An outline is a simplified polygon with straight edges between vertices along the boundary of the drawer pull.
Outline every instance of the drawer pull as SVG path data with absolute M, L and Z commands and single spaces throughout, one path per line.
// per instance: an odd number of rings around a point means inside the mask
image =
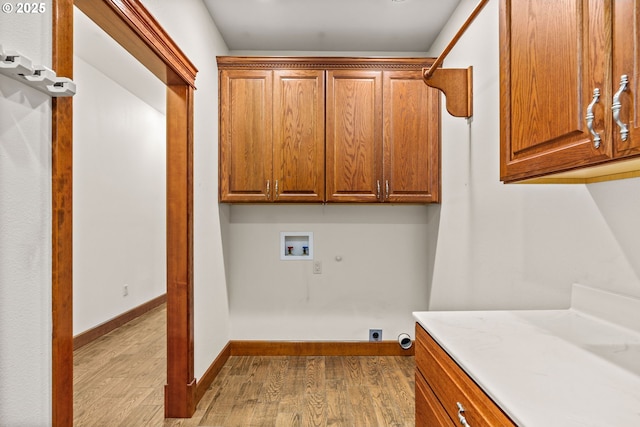
M 457 403 L 458 411 L 458 417 L 461 425 L 465 427 L 470 427 L 464 415 L 462 414 L 466 411 L 460 402 L 455 402 Z
M 270 187 L 270 180 L 267 180 L 266 185 L 266 192 L 267 200 L 270 200 L 271 196 Z
M 627 125 L 622 122 L 620 118 L 620 112 L 622 105 L 620 101 L 620 97 L 622 93 L 626 90 L 628 82 L 628 75 L 621 75 L 620 85 L 618 91 L 614 94 L 613 101 L 612 105 L 613 117 L 616 123 L 620 129 L 621 140 L 626 141 L 629 135 L 629 131 Z
M 593 137 L 593 144 L 596 149 L 600 147 L 601 139 L 600 135 L 594 130 L 594 120 L 595 116 L 593 110 L 595 105 L 599 100 L 600 95 L 600 91 L 597 87 L 593 91 L 593 98 L 590 104 L 588 105 L 585 120 L 586 118 L 587 127 L 589 131 Z
M 380 184 L 380 180 L 377 180 L 376 186 L 377 190 L 376 197 L 378 199 L 380 199 L 380 195 L 381 189 Z

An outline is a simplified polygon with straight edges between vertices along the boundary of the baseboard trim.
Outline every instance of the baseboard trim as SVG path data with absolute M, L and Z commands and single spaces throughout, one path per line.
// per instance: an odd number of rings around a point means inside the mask
M 402 349 L 397 341 L 366 342 L 316 341 L 265 341 L 243 340 L 232 340 L 231 345 L 231 355 L 241 355 L 246 356 L 250 355 L 263 356 L 414 356 L 414 346 L 406 350 Z
M 221 351 L 211 365 L 203 375 L 197 382 L 196 393 L 196 405 L 198 404 L 211 385 L 231 355 L 231 342 L 229 342 Z
M 103 323 L 93 328 L 74 336 L 73 341 L 73 349 L 75 350 L 101 337 L 123 325 L 161 305 L 166 302 L 167 295 L 163 294 L 126 312 Z

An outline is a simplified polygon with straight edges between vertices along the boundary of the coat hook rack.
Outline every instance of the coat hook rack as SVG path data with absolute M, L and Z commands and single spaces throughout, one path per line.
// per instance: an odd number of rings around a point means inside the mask
M 54 71 L 42 65 L 33 66 L 31 60 L 18 52 L 12 51 L 5 51 L 0 44 L 0 73 L 6 76 L 23 83 L 53 97 L 67 97 L 75 95 L 76 91 L 76 85 L 71 79 L 64 77 L 58 77 Z
M 450 42 L 443 51 L 429 68 L 423 68 L 423 78 L 426 84 L 443 92 L 446 98 L 446 109 L 452 116 L 470 118 L 473 113 L 473 67 L 471 66 L 465 69 L 439 68 L 446 57 L 489 0 L 481 0 L 476 7 Z

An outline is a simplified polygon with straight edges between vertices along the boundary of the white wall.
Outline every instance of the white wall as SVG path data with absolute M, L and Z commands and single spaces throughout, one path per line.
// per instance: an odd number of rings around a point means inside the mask
M 229 291 L 233 339 L 296 340 L 367 340 L 369 328 L 383 329 L 383 340 L 395 340 L 401 332 L 413 333 L 412 311 L 427 309 L 428 270 L 426 262 L 429 235 L 427 210 L 424 206 L 360 205 L 235 205 L 231 208 L 230 231 L 224 245 L 229 259 Z M 314 232 L 314 260 L 322 261 L 322 274 L 313 274 L 312 261 L 280 261 L 280 235 L 281 231 Z M 343 258 L 338 263 L 336 256 Z
M 638 179 L 588 185 L 505 185 L 499 182 L 499 84 L 498 1 L 491 1 L 449 55 L 444 65 L 453 68 L 474 67 L 474 116 L 470 125 L 464 118 L 455 118 L 445 113 L 442 120 L 442 205 L 430 207 L 431 224 L 430 235 L 436 239 L 430 258 L 434 264 L 430 300 L 430 309 L 554 308 L 568 306 L 571 284 L 576 282 L 640 297 L 639 271 L 640 224 L 638 220 L 640 183 Z M 464 0 L 432 48 L 434 55 L 441 51 L 476 4 L 476 0 Z
M 217 199 L 218 129 L 218 85 L 216 55 L 226 55 L 228 50 L 204 4 L 199 0 L 172 1 L 168 0 L 143 0 L 144 4 L 186 55 L 198 69 L 194 102 L 194 288 L 195 377 L 199 379 L 229 340 L 229 313 L 221 234 L 226 226 L 227 207 L 218 207 Z
M 74 98 L 74 184 L 73 207 L 74 225 L 73 313 L 74 335 L 83 332 L 146 302 L 166 292 L 166 125 L 165 116 L 77 55 L 74 59 L 74 79 L 79 89 Z M 158 80 L 157 90 L 163 94 L 166 86 L 145 69 L 142 78 Z M 89 19 L 76 9 L 76 20 Z M 126 283 L 129 295 L 124 295 L 123 288 Z M 122 59 L 111 57 L 112 61 L 122 63 Z M 103 56 L 109 57 L 108 51 L 102 51 Z
M 18 82 L 0 75 L 0 424 L 14 426 L 46 426 L 51 424 L 51 186 L 51 102 L 49 97 Z M 0 42 L 5 50 L 17 50 L 39 64 L 51 67 L 51 1 L 45 1 L 46 13 L 39 15 L 21 15 L 0 13 Z

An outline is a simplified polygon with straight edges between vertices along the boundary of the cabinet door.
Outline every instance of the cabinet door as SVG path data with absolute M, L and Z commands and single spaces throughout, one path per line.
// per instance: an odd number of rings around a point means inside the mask
M 621 76 L 626 75 L 628 79 L 626 90 L 620 93 L 620 120 L 627 128 L 629 132 L 628 137 L 623 141 L 620 127 L 614 123 L 613 128 L 613 138 L 615 150 L 614 155 L 620 157 L 640 154 L 640 100 L 637 96 L 640 82 L 640 18 L 640 0 L 614 0 L 613 23 L 613 91 L 617 92 L 620 86 Z
M 363 70 L 332 70 L 327 72 L 326 139 L 326 181 L 327 201 L 340 202 L 371 202 L 382 201 L 382 72 Z
M 551 172 L 557 172 L 604 161 L 612 157 L 610 136 L 612 122 L 610 113 L 611 87 L 611 59 L 608 45 L 611 36 L 610 13 L 611 2 L 600 0 L 500 0 L 501 179 L 507 182 Z M 585 118 L 596 87 L 600 92 L 599 102 L 594 106 L 594 129 L 603 138 L 599 148 L 595 148 L 593 137 L 587 127 Z
M 220 74 L 220 147 L 219 200 L 225 202 L 257 202 L 271 200 L 272 154 L 272 71 L 232 70 L 223 70 Z
M 424 84 L 421 71 L 384 71 L 383 76 L 383 132 L 384 136 L 383 151 L 384 158 L 383 171 L 384 199 L 388 202 L 414 202 L 419 203 L 439 201 L 439 180 L 440 172 L 439 149 L 440 142 L 439 133 L 439 91 Z
M 274 173 L 274 196 L 276 201 L 307 202 L 320 202 L 324 200 L 324 72 L 320 70 L 274 70 L 274 96 L 273 103 L 274 115 L 273 119 Z

